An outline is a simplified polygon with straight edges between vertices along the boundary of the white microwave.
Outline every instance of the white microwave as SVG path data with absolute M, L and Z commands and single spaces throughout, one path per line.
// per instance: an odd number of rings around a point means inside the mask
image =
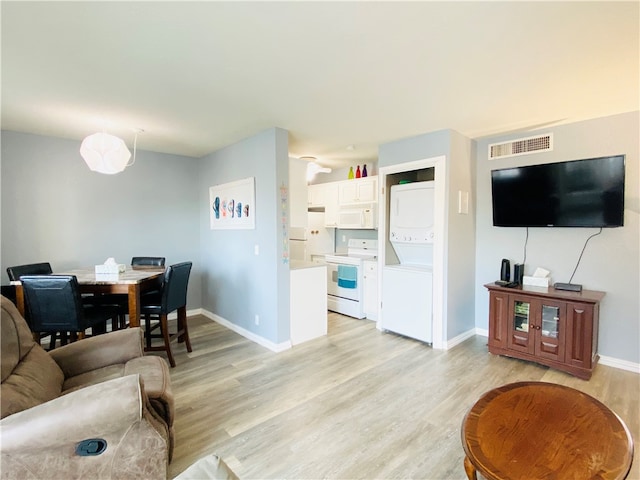
M 343 229 L 376 229 L 376 210 L 374 204 L 365 205 L 339 209 L 338 216 L 337 227 Z

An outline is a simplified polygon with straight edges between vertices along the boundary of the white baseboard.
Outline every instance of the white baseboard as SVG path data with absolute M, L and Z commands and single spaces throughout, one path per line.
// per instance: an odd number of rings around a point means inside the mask
M 445 349 L 450 349 L 463 342 L 469 338 L 473 337 L 477 333 L 475 328 L 462 333 L 455 337 L 451 339 L 447 340 L 446 344 Z
M 274 352 L 278 353 L 291 348 L 292 344 L 288 341 L 277 344 L 263 337 L 241 327 L 229 321 L 218 315 L 203 309 L 199 309 L 198 313 L 214 321 L 248 339 Z
M 599 363 L 603 365 L 609 366 L 620 369 L 640 374 L 640 364 L 631 362 L 625 360 L 617 359 L 612 357 L 600 355 Z
M 202 315 L 218 323 L 252 341 L 274 352 L 280 352 L 291 348 L 293 344 L 289 341 L 277 344 L 250 331 L 236 325 L 222 317 L 201 308 L 187 311 L 187 316 Z M 640 364 L 612 357 L 600 355 L 599 364 L 640 374 Z M 471 337 L 475 335 L 483 336 L 488 338 L 488 329 L 475 328 L 467 331 L 451 339 L 446 342 L 446 350 L 451 349 Z M 174 312 L 168 318 L 176 318 Z
M 631 362 L 625 360 L 619 359 L 612 357 L 600 355 L 599 362 L 600 364 L 640 374 L 640 364 Z M 488 330 L 476 328 L 475 331 L 476 334 L 481 336 L 488 337 Z

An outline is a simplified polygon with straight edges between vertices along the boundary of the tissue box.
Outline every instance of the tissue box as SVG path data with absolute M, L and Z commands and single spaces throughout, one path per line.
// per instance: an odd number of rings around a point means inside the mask
M 535 286 L 540 287 L 549 287 L 550 282 L 550 278 L 548 277 L 523 276 L 523 280 L 522 281 L 523 285 Z
M 126 268 L 125 264 L 102 264 L 98 265 L 95 265 L 95 274 L 116 274 L 125 272 Z
M 95 270 L 96 280 L 104 280 L 109 281 L 118 280 L 119 274 L 120 273 L 125 271 L 126 267 L 124 264 L 103 264 L 99 265 L 95 265 Z

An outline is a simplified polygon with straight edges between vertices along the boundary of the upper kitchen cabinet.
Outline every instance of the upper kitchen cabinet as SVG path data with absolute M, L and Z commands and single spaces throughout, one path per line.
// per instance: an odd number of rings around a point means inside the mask
M 307 182 L 306 177 L 307 165 L 307 161 L 289 157 L 289 219 L 289 227 L 307 227 Z
M 324 184 L 325 212 L 325 226 L 329 228 L 334 228 L 338 226 L 338 213 L 339 209 L 338 198 L 338 182 L 333 182 Z
M 327 183 L 308 185 L 308 209 L 323 209 L 325 213 L 325 227 L 329 228 L 333 228 L 337 227 L 338 217 L 338 210 L 339 206 L 338 201 L 338 195 L 339 189 L 338 185 L 342 182 L 331 182 Z
M 316 208 L 325 207 L 325 184 L 316 184 L 308 186 L 308 208 Z
M 363 203 L 376 203 L 378 199 L 377 196 L 377 176 L 363 178 L 350 180 L 339 182 L 339 205 L 351 205 Z

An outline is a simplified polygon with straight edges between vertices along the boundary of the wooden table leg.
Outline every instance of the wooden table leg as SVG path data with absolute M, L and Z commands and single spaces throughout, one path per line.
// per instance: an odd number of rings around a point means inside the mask
M 477 480 L 476 468 L 475 467 L 471 462 L 467 456 L 465 454 L 464 463 L 464 468 L 468 478 L 468 480 Z
M 18 310 L 23 317 L 24 318 L 26 318 L 25 314 L 25 310 L 24 291 L 21 284 L 19 285 L 15 285 L 16 305 Z
M 140 288 L 139 284 L 131 284 L 128 288 L 129 319 L 130 327 L 140 327 Z

